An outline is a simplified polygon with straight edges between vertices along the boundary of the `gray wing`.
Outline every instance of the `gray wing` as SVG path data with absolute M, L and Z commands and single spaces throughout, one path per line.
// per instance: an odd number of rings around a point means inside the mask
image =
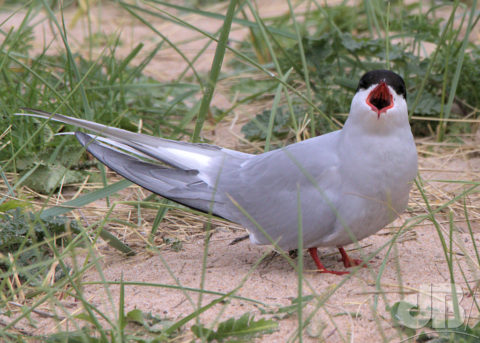
M 115 128 L 89 121 L 32 109 L 28 109 L 29 114 L 23 113 L 17 115 L 34 116 L 57 121 L 81 127 L 94 132 L 99 135 L 85 134 L 77 131 L 76 136 L 82 145 L 99 160 L 110 168 L 131 181 L 160 195 L 193 208 L 232 220 L 229 207 L 225 207 L 225 194 L 218 190 L 218 180 L 221 172 L 226 169 L 234 170 L 243 162 L 254 156 L 208 144 L 196 144 L 159 138 Z M 167 167 L 158 163 L 163 163 L 172 167 Z M 125 153 L 128 152 L 136 156 Z
M 212 188 L 199 177 L 199 170 L 191 169 L 186 170 L 177 168 L 170 168 L 157 164 L 145 161 L 133 156 L 114 149 L 98 142 L 90 135 L 80 132 L 76 132 L 75 134 L 79 142 L 96 158 L 101 162 L 122 176 L 146 189 L 170 199 L 201 211 L 208 212 L 224 207 L 223 201 L 220 197 L 215 195 Z M 223 213 L 212 213 L 218 216 L 223 216 Z
M 339 160 L 336 151 L 337 142 L 340 130 L 329 134 L 310 139 L 269 153 L 258 155 L 253 159 L 244 162 L 239 171 L 229 178 L 222 175 L 221 189 L 226 191 L 248 215 L 241 214 L 234 220 L 248 228 L 252 242 L 259 244 L 267 244 L 271 243 L 256 225 L 260 225 L 283 249 L 295 249 L 298 245 L 298 235 L 299 211 L 301 212 L 304 247 L 313 247 L 323 238 L 332 233 L 337 219 L 336 208 L 340 199 L 341 180 L 338 172 Z
M 77 118 L 47 112 L 33 109 L 23 109 L 33 113 L 17 113 L 17 115 L 33 116 L 69 124 L 86 129 L 99 135 L 98 139 L 120 148 L 128 150 L 143 157 L 148 156 L 157 161 L 160 161 L 173 167 L 185 170 L 193 169 L 198 170 L 200 176 L 209 186 L 214 186 L 216 174 L 221 164 L 224 163 L 225 156 L 234 159 L 244 160 L 250 158 L 252 155 L 219 147 L 214 145 L 191 143 L 166 139 L 128 131 Z

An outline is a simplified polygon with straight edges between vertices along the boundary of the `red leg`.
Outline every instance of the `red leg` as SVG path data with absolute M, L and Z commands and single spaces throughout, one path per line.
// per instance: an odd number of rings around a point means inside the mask
M 339 250 L 342 256 L 342 260 L 344 264 L 345 267 L 347 268 L 355 266 L 361 265 L 363 261 L 362 260 L 350 258 L 346 252 L 343 247 L 338 247 Z M 364 263 L 363 267 L 365 268 L 366 266 Z
M 318 272 L 323 273 L 329 273 L 337 275 L 342 275 L 349 274 L 349 272 L 347 271 L 341 272 L 343 271 L 337 271 L 327 270 L 321 262 L 318 256 L 317 252 L 317 248 L 309 248 L 308 250 L 312 258 L 317 266 L 318 270 Z

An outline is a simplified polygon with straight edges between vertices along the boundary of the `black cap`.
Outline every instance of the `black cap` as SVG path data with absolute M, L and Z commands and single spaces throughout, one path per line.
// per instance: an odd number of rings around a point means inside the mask
M 399 75 L 389 70 L 373 70 L 366 73 L 362 76 L 360 80 L 356 91 L 359 91 L 361 89 L 368 89 L 370 86 L 378 84 L 383 81 L 394 89 L 397 94 L 402 95 L 406 100 L 406 89 L 405 84 L 403 78 Z

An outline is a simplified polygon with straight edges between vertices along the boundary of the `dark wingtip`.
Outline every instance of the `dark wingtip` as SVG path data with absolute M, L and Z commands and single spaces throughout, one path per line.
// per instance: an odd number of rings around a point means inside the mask
M 90 136 L 84 133 L 79 131 L 75 131 L 75 136 L 79 142 L 80 142 L 82 146 L 84 146 L 91 141 L 95 141 Z
M 29 112 L 42 115 L 48 115 L 48 116 L 52 115 L 52 113 L 37 109 L 26 107 L 21 107 L 18 109 L 25 112 Z

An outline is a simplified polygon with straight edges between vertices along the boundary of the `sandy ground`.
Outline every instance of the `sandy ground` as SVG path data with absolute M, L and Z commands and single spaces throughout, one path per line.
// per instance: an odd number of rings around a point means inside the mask
M 318 310 L 314 299 L 304 309 L 304 316 L 313 315 L 311 322 L 302 336 L 306 342 L 375 342 L 383 340 L 401 342 L 407 337 L 399 335 L 386 308 L 402 297 L 402 289 L 406 295 L 415 297 L 422 285 L 437 285 L 450 282 L 449 272 L 437 230 L 428 220 L 402 232 L 394 244 L 378 251 L 383 245 L 391 240 L 405 220 L 426 213 L 426 206 L 417 189 L 413 190 L 408 211 L 388 227 L 361 242 L 359 250 L 352 246 L 351 257 L 359 258 L 373 254 L 369 268 L 362 268 L 347 276 L 339 276 L 316 273 L 314 263 L 305 251 L 303 255 L 305 263 L 303 294 L 327 295 L 325 304 Z M 259 307 L 266 307 L 272 310 L 290 304 L 298 295 L 297 273 L 285 258 L 272 253 L 270 247 L 253 246 L 247 240 L 230 247 L 230 241 L 245 234 L 241 228 L 222 221 L 216 221 L 208 250 L 204 290 L 226 293 L 240 286 L 235 295 L 261 302 L 266 306 L 254 305 L 251 301 L 235 299 L 215 306 L 201 315 L 202 323 L 209 324 L 251 312 L 262 318 Z M 201 281 L 202 262 L 205 250 L 203 229 L 206 218 L 198 216 L 185 218 L 179 211 L 170 211 L 156 240 L 159 245 L 170 228 L 172 237 L 180 237 L 183 246 L 178 252 L 166 246 L 151 252 L 138 237 L 147 235 L 155 213 L 146 211 L 141 228 L 134 234 L 126 227 L 114 229 L 138 252 L 136 256 L 124 257 L 104 243 L 95 247 L 103 276 L 108 281 L 140 282 L 162 285 L 178 285 L 199 289 Z M 442 205 L 461 192 L 463 185 L 438 182 L 433 180 L 478 180 L 480 171 L 478 141 L 470 137 L 471 144 L 459 146 L 436 146 L 427 140 L 418 142 L 420 154 L 420 173 L 433 208 Z M 181 291 L 158 286 L 133 285 L 126 287 L 125 307 L 127 311 L 137 308 L 145 312 L 178 320 L 198 308 L 198 293 Z M 463 269 L 471 288 L 476 288 L 480 269 L 470 258 L 473 254 L 472 242 L 462 213 L 461 203 L 455 202 L 438 216 L 444 237 L 448 237 L 448 211 L 454 214 L 454 274 L 464 292 L 461 304 L 470 318 L 478 317 L 476 312 L 470 312 L 473 297 L 468 295 L 459 266 Z M 93 23 L 106 34 L 121 32 L 126 53 L 139 41 L 145 42 L 146 52 L 160 41 L 145 26 L 112 8 L 104 6 L 93 10 L 91 14 L 101 13 L 101 20 Z M 153 76 L 160 80 L 174 79 L 186 66 L 171 48 L 160 52 L 147 70 Z M 119 286 L 108 287 L 115 305 L 110 304 L 104 286 L 84 285 L 84 297 L 107 313 L 116 313 L 119 295 Z M 238 148 L 239 123 L 248 115 L 240 108 L 235 114 L 241 119 L 216 127 L 215 135 L 209 134 L 216 144 Z M 295 314 L 278 320 L 279 330 L 257 340 L 264 342 L 282 342 L 293 336 L 298 325 L 298 318 Z M 193 36 L 191 31 L 151 17 L 158 30 L 177 43 Z M 320 255 L 327 268 L 344 270 L 336 249 L 320 249 Z M 28 332 L 36 334 L 54 333 L 58 328 L 52 320 L 33 315 L 41 324 L 35 330 L 26 323 L 22 323 Z M 474 193 L 467 199 L 476 242 L 480 244 L 477 204 Z M 69 30 L 72 44 L 81 51 L 86 28 L 81 20 Z M 186 20 L 190 23 L 213 32 L 222 22 L 189 16 Z M 213 45 L 196 65 L 199 71 L 209 71 L 214 51 Z M 277 15 L 286 11 L 286 4 L 275 6 L 259 5 L 263 16 Z M 195 40 L 182 46 L 182 51 L 192 58 L 206 40 Z M 82 305 L 68 297 L 60 300 L 71 313 L 78 313 Z M 214 101 L 217 106 L 230 106 L 230 100 L 227 95 L 217 92 Z M 94 267 L 85 274 L 84 281 L 101 281 L 101 275 Z M 121 193 L 117 199 L 123 200 L 141 191 L 133 187 Z M 185 342 L 192 338 L 188 323 L 178 339 Z M 241 39 L 248 32 L 235 28 L 232 32 L 232 39 Z M 206 305 L 218 296 L 204 294 L 202 304 Z M 136 212 L 127 207 L 118 211 L 131 211 L 132 222 Z M 8 23 L 13 24 L 22 18 L 13 17 Z M 41 25 L 42 29 L 49 38 L 48 28 Z M 265 253 L 267 258 L 254 267 Z M 51 49 L 62 49 L 55 42 Z M 36 48 L 41 48 L 44 44 L 38 40 Z M 99 207 L 106 207 L 105 202 L 97 202 Z M 66 12 L 67 18 L 71 18 L 75 13 Z M 39 309 L 53 311 L 47 305 Z M 220 4 L 217 11 L 224 9 Z

